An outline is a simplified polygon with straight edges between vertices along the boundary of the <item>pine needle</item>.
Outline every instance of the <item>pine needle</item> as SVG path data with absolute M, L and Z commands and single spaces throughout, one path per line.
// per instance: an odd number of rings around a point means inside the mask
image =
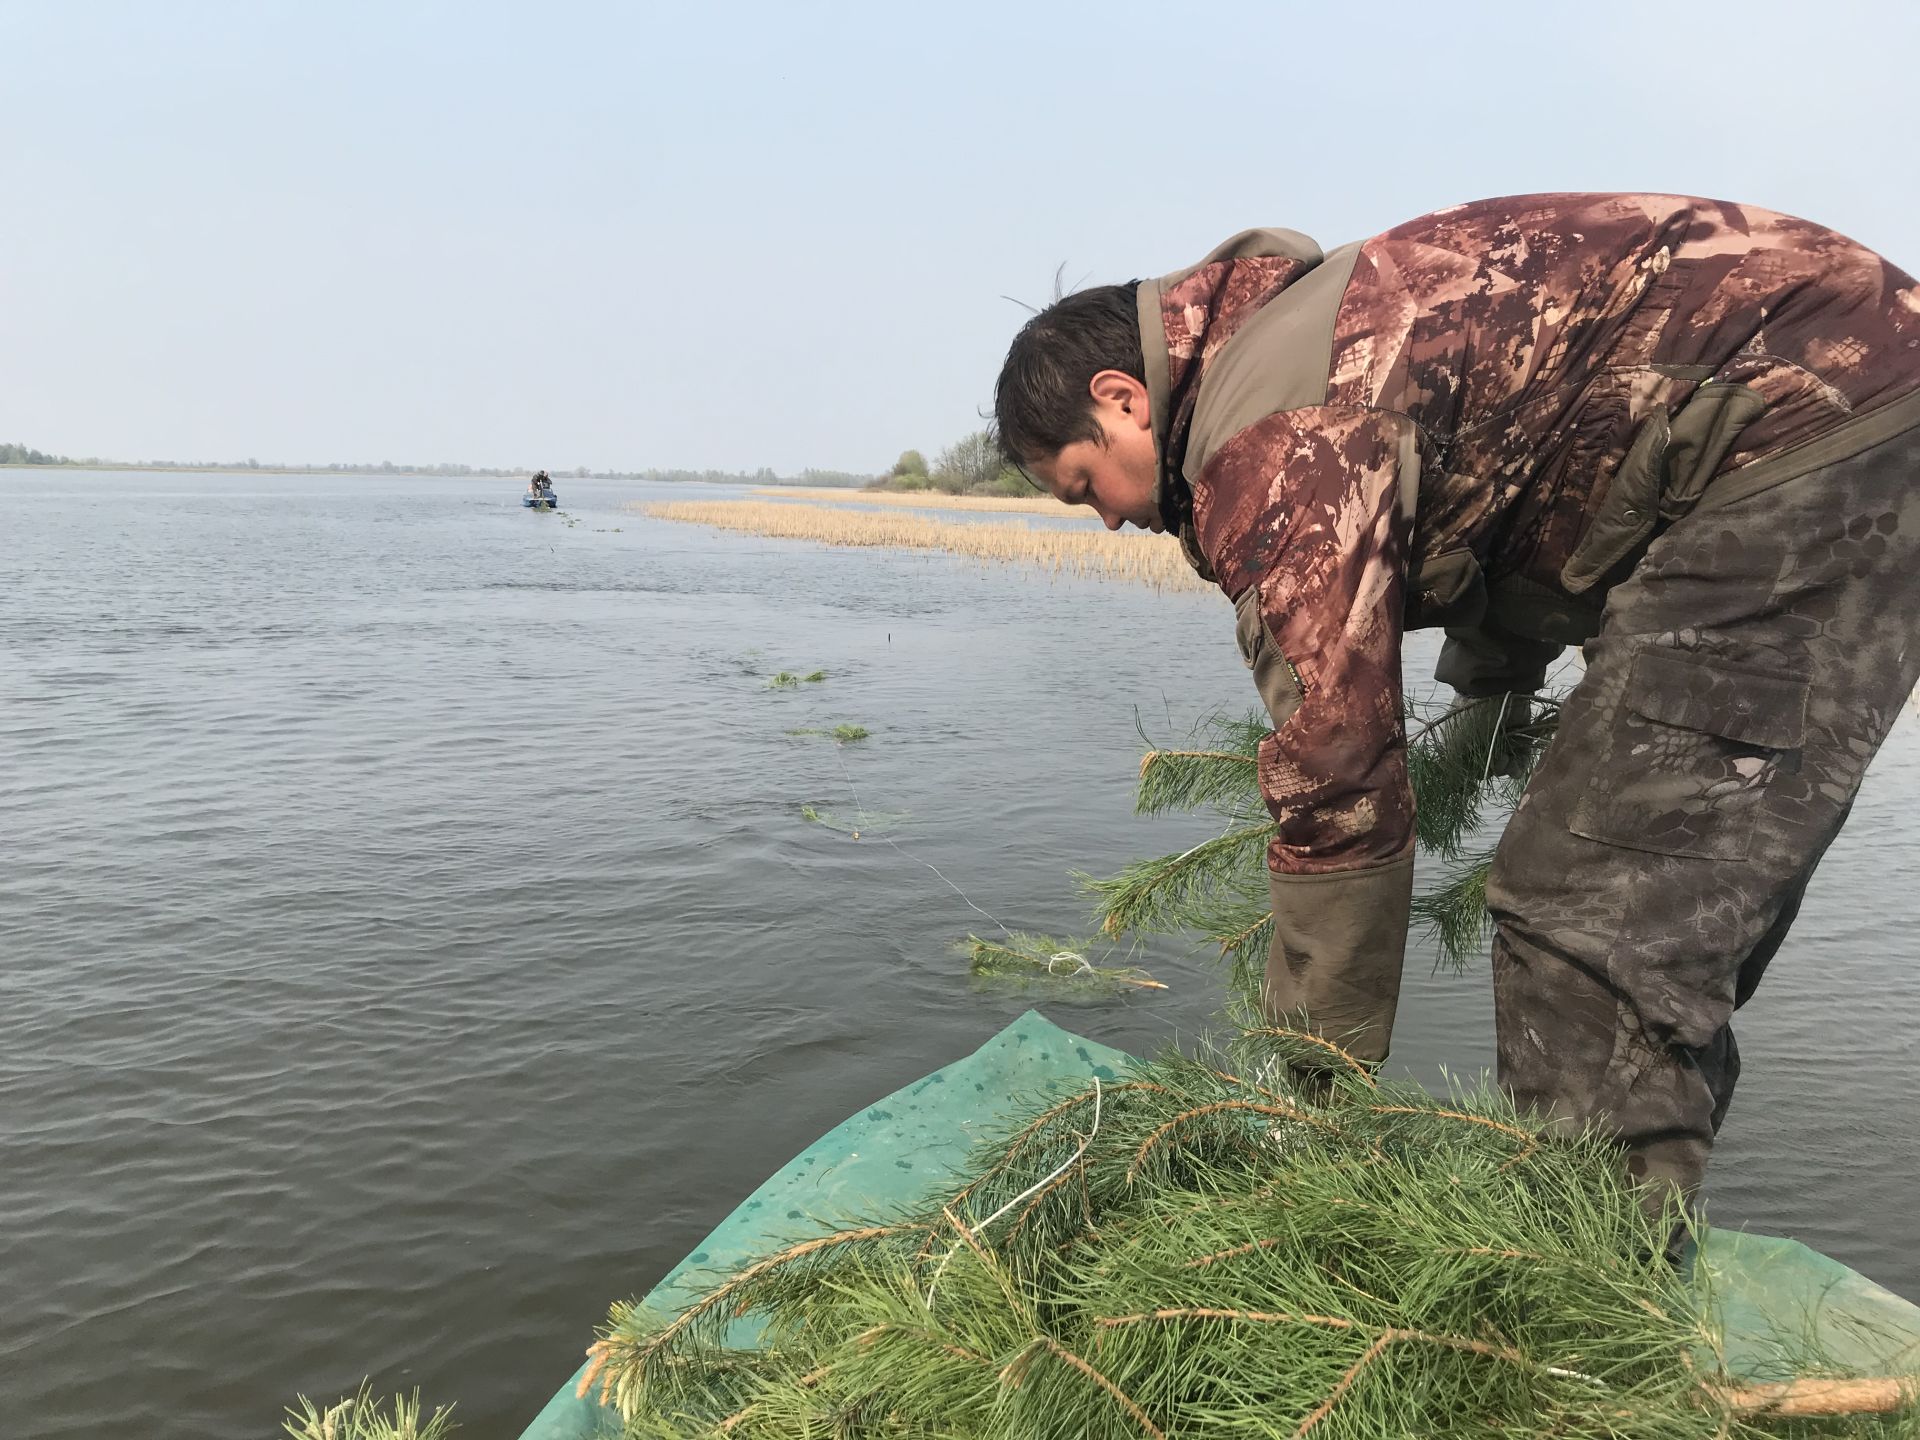
M 1438 965 L 1455 973 L 1464 973 L 1470 961 L 1481 956 L 1492 927 L 1492 917 L 1487 907 L 1486 892 L 1495 853 L 1490 849 L 1471 859 L 1458 864 L 1440 885 L 1413 898 L 1411 915 L 1415 922 L 1424 925 L 1438 943 Z
M 1264 874 L 1264 856 L 1277 827 L 1270 823 L 1237 826 L 1181 852 L 1132 863 L 1110 878 L 1079 876 L 1082 886 L 1096 897 L 1095 916 L 1104 932 L 1116 935 L 1128 933 L 1174 933 L 1194 925 L 1197 918 L 1245 896 L 1250 873 Z
M 294 1440 L 444 1440 L 457 1429 L 451 1419 L 453 1406 L 438 1407 L 424 1420 L 418 1390 L 379 1402 L 373 1398 L 370 1381 L 364 1381 L 356 1394 L 323 1409 L 303 1395 L 297 1397 L 297 1407 L 288 1407 L 283 1430 Z

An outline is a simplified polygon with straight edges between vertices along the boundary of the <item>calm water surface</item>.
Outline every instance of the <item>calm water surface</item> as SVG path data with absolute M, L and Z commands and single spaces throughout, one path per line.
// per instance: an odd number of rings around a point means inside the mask
M 332 1398 L 362 1378 L 456 1402 L 473 1440 L 514 1436 L 574 1366 L 607 1301 L 644 1290 L 773 1168 L 857 1107 L 979 1044 L 1028 1002 L 973 990 L 949 944 L 987 921 L 908 855 L 804 821 L 802 804 L 907 813 L 896 838 L 1010 927 L 1073 930 L 1083 914 L 1065 874 L 1193 842 L 1203 825 L 1131 816 L 1139 718 L 1159 734 L 1220 703 L 1251 703 L 1224 600 L 1024 575 L 911 552 L 838 551 L 643 520 L 619 502 L 715 490 L 561 481 L 566 517 L 524 513 L 508 481 L 0 472 L 0 1354 L 0 1436 L 266 1437 L 295 1391 Z M 1748 1067 L 1715 1163 L 1715 1218 L 1793 1235 L 1920 1299 L 1920 1107 L 1912 1099 L 1920 1020 L 1913 960 L 1920 917 L 1920 743 L 1904 715 L 1740 1033 Z M 1491 1063 L 1486 976 L 1436 978 L 1416 951 L 1394 1057 L 1425 1078 Z M 1149 954 L 1167 995 L 1044 1007 L 1067 1027 L 1136 1050 L 1205 1026 L 1221 995 L 1209 965 L 1171 946 Z M 874 733 L 844 752 L 785 732 L 845 720 Z M 820 667 L 828 683 L 773 693 L 767 673 Z

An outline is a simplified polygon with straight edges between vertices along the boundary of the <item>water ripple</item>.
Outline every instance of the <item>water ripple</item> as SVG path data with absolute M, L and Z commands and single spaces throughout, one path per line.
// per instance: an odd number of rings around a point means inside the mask
M 578 526 L 527 515 L 485 481 L 66 475 L 57 491 L 9 475 L 8 617 L 0 618 L 0 831 L 11 840 L 0 888 L 0 1275 L 0 1407 L 9 1435 L 257 1437 L 294 1393 L 337 1395 L 363 1376 L 460 1404 L 469 1436 L 513 1436 L 568 1371 L 608 1301 L 645 1289 L 777 1163 L 880 1093 L 977 1044 L 1027 1002 L 973 991 L 948 945 L 982 919 L 911 857 L 804 821 L 801 804 L 905 813 L 898 840 L 1012 925 L 1070 931 L 1083 921 L 1066 869 L 1098 870 L 1200 838 L 1195 824 L 1133 817 L 1134 721 L 1248 701 L 1223 603 L 880 552 L 824 552 L 648 523 L 614 508 L 635 491 L 572 483 Z M 1749 1065 L 1716 1166 L 1715 1214 L 1798 1235 L 1910 1293 L 1920 1293 L 1920 1223 L 1909 1204 L 1920 1129 L 1902 1083 L 1920 1046 L 1920 998 L 1906 982 L 1906 917 L 1885 912 L 1881 876 L 1914 866 L 1920 751 L 1905 719 L 1741 1033 Z M 1425 1072 L 1491 1060 L 1486 979 L 1436 977 L 1414 956 L 1396 1057 Z M 1205 1024 L 1218 997 L 1207 961 L 1163 945 L 1148 955 L 1170 993 L 1057 1010 L 1063 1021 L 1108 1042 L 1142 1049 Z M 787 730 L 864 724 L 874 739 L 840 751 Z M 827 684 L 770 692 L 773 670 L 819 668 Z

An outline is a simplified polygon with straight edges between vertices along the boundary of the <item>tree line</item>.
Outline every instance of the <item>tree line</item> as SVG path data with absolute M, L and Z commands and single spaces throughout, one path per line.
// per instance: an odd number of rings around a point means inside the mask
M 783 476 L 764 466 L 750 472 L 710 469 L 654 468 L 633 471 L 593 470 L 585 466 L 550 470 L 555 477 L 733 484 L 761 486 L 863 487 L 902 490 L 935 490 L 956 494 L 1032 495 L 1037 492 L 1018 469 L 1006 463 L 990 430 L 982 429 L 967 434 L 938 453 L 930 464 L 920 450 L 905 450 L 886 473 L 878 475 L 808 467 L 795 476 Z M 45 452 L 15 443 L 0 443 L 0 466 L 63 467 L 212 471 L 231 470 L 318 474 L 423 475 L 445 477 L 515 477 L 530 474 L 535 467 L 486 467 L 455 463 L 397 464 L 387 459 L 377 463 L 280 464 L 250 457 L 243 461 L 150 461 L 118 462 L 95 458 L 77 459 Z
M 0 443 L 0 465 L 49 466 L 65 466 L 80 463 L 63 456 L 49 454 L 14 443 Z
M 1027 496 L 1039 493 L 1020 471 L 1005 460 L 991 431 L 984 429 L 970 433 L 938 453 L 931 465 L 919 450 L 904 450 L 887 474 L 874 483 L 873 488 L 900 490 L 938 490 L 946 493 Z
M 0 442 L 0 466 L 55 467 L 210 471 L 260 471 L 297 474 L 424 475 L 442 477 L 506 478 L 528 475 L 537 467 L 485 467 L 454 463 L 408 464 L 385 461 L 375 463 L 281 464 L 250 457 L 243 461 L 110 461 L 93 457 L 78 459 L 44 452 L 16 443 Z M 656 468 L 635 471 L 597 470 L 580 466 L 550 471 L 557 477 L 760 485 L 856 487 L 874 484 L 875 475 L 807 467 L 796 476 L 781 476 L 769 467 L 739 471 Z

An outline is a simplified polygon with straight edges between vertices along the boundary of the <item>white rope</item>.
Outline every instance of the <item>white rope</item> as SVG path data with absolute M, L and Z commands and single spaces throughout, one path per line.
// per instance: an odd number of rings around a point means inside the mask
M 1499 748 L 1503 732 L 1504 717 L 1511 697 L 1511 691 L 1503 694 L 1500 708 L 1487 753 L 1487 758 L 1481 779 L 1482 784 L 1488 779 L 1495 756 Z
M 1559 1377 L 1579 1380 L 1597 1388 L 1606 1389 L 1605 1382 L 1596 1377 L 1577 1371 L 1549 1365 L 1541 1366 L 1545 1372 Z
M 1100 1079 L 1093 1076 L 1094 1099 L 1094 1113 L 1092 1125 L 1084 1136 L 1080 1136 L 1080 1143 L 1076 1152 L 1046 1176 L 1012 1199 L 973 1228 L 973 1233 L 980 1235 L 992 1224 L 1022 1202 L 1043 1189 L 1067 1171 L 1083 1157 L 1097 1133 L 1101 1123 L 1102 1095 Z M 937 1286 L 948 1263 L 965 1241 L 956 1241 L 943 1258 L 930 1283 L 925 1303 L 931 1311 Z
M 956 884 L 930 862 L 908 851 L 889 836 L 883 834 L 876 837 L 893 848 L 904 857 L 926 868 L 951 889 L 966 905 L 998 927 L 1003 936 L 1011 936 L 1011 930 L 995 916 L 976 903 Z M 834 748 L 835 757 L 843 773 L 855 803 L 862 829 L 867 828 L 866 815 L 855 784 L 840 752 L 841 746 L 836 742 Z

